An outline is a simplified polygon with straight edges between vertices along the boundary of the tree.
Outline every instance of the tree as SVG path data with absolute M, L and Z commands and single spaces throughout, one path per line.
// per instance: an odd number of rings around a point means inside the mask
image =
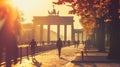
M 59 0 L 58 2 L 54 2 L 54 4 L 59 4 L 57 5 L 63 4 L 67 3 L 65 2 L 71 3 L 71 8 L 72 6 L 73 10 L 70 10 L 69 13 L 72 14 L 77 14 L 77 15 L 82 17 L 81 20 L 82 25 L 84 29 L 84 32 L 85 30 L 87 34 L 88 32 L 88 35 L 95 34 L 94 32 L 93 34 L 93 32 L 96 27 L 97 32 L 96 30 L 96 42 L 97 40 L 96 44 L 98 45 L 98 50 L 101 51 L 105 51 L 105 33 L 104 28 L 105 30 L 104 19 L 105 21 L 108 17 L 109 10 L 108 9 L 108 5 L 110 1 L 108 0 Z
M 120 26 L 120 21 L 119 17 L 120 13 L 119 15 L 118 11 L 120 8 L 118 7 L 119 5 L 119 0 L 111 0 L 110 9 L 109 7 L 110 12 L 109 13 L 111 17 L 110 28 L 110 51 L 108 57 L 109 59 L 113 59 L 120 60 L 120 30 L 119 32 Z
M 100 45 L 100 50 L 103 51 L 104 51 L 104 44 L 103 46 L 105 39 L 104 41 L 105 37 L 104 39 L 105 34 L 103 33 L 105 33 L 103 29 L 104 29 L 105 26 L 104 25 L 105 19 L 106 21 L 109 17 L 111 20 L 109 24 L 110 24 L 110 32 L 109 30 L 110 34 L 109 32 L 110 36 L 110 51 L 108 57 L 108 58 L 113 59 L 120 59 L 120 51 L 119 53 L 120 49 L 119 50 L 120 44 L 119 46 L 120 42 L 120 33 L 119 28 L 120 30 L 119 10 L 118 11 L 119 7 L 119 0 L 58 0 L 58 2 L 54 2 L 54 4 L 59 4 L 57 5 L 64 4 L 67 2 L 71 3 L 72 5 L 70 6 L 74 9 L 69 12 L 72 14 L 77 14 L 83 17 L 82 19 L 84 19 L 84 17 L 87 18 L 85 17 L 93 18 L 97 21 L 94 22 L 96 22 L 95 26 L 98 32 L 97 33 L 97 37 L 99 42 L 96 44 L 100 44 L 99 47 Z M 88 22 L 85 20 L 83 20 L 87 22 L 86 24 L 88 24 Z M 86 27 L 85 23 L 82 25 L 85 25 Z

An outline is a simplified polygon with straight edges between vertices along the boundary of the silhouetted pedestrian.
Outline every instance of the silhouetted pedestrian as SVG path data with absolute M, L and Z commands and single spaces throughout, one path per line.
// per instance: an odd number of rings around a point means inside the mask
M 58 55 L 60 59 L 61 54 L 62 42 L 63 41 L 59 38 L 57 41 L 56 46 L 57 44 L 58 51 Z
M 82 41 L 82 44 L 85 45 L 85 41 Z
M 68 40 L 68 46 L 70 46 L 70 40 Z
M 90 46 L 90 40 L 86 40 L 85 43 L 85 51 L 89 50 Z
M 45 44 L 45 42 L 43 41 L 41 41 L 41 45 L 44 46 Z
M 74 44 L 75 49 L 77 46 L 77 41 L 75 39 Z
M 35 49 L 37 45 L 36 41 L 33 39 L 32 39 L 30 43 L 31 53 L 32 57 L 36 56 L 35 55 Z
M 64 46 L 67 44 L 65 43 L 67 42 L 63 41 Z
M 80 42 L 81 41 L 77 40 L 77 49 L 78 47 Z
M 10 3 L 12 3 L 8 1 L 10 0 L 1 0 L 0 3 L 0 64 L 2 61 L 2 59 L 4 56 L 2 55 L 4 51 L 6 57 L 5 58 L 6 66 L 7 67 L 11 67 L 12 62 L 11 60 L 15 61 L 14 62 L 15 65 L 17 63 L 18 53 L 17 38 L 20 33 L 20 23 L 18 23 L 18 15 L 16 9 L 14 8 L 13 7 Z M 4 50 L 5 48 L 5 52 Z

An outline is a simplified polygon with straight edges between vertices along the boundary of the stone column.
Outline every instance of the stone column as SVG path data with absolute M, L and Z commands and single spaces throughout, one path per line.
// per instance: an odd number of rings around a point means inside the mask
M 83 30 L 82 32 L 82 43 L 83 41 Z
M 57 25 L 57 39 L 60 38 L 60 25 Z
M 72 26 L 71 24 L 71 41 L 74 41 L 75 39 L 74 28 L 73 24 Z
M 77 32 L 77 36 L 78 34 L 77 39 L 80 40 L 79 37 L 80 33 L 79 35 L 79 32 Z
M 32 38 L 35 39 L 35 24 L 33 24 L 32 34 Z
M 40 42 L 44 41 L 43 40 L 43 25 L 40 25 Z
M 50 40 L 50 25 L 48 25 L 47 37 L 47 41 L 49 44 Z
M 67 25 L 64 25 L 64 40 L 66 43 L 67 31 Z

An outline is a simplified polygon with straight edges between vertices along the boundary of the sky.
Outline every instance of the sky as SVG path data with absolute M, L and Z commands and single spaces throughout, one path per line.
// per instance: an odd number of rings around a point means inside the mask
M 33 18 L 33 16 L 48 16 L 48 11 L 51 11 L 53 8 L 53 2 L 52 4 L 53 1 L 56 2 L 57 0 L 13 0 L 15 6 L 19 8 L 24 14 L 25 20 L 26 18 L 26 23 L 31 23 Z M 68 11 L 72 9 L 72 8 L 65 5 L 55 5 L 55 8 L 58 12 L 59 10 L 59 15 L 62 16 L 74 16 L 69 14 L 68 15 Z M 76 20 L 75 27 L 77 28 L 81 28 L 80 23 L 79 25 L 79 20 L 75 18 L 79 18 L 75 16 L 74 20 L 75 19 Z

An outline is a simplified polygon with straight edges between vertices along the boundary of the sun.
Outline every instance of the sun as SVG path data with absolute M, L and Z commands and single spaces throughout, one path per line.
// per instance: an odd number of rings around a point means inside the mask
M 42 9 L 46 9 L 47 10 L 46 6 L 47 7 L 48 7 L 50 2 L 50 0 L 13 0 L 13 5 L 19 9 L 21 11 L 23 11 L 21 12 L 25 14 L 24 15 L 28 20 L 32 20 L 32 16 L 35 15 L 39 15 L 39 13 L 42 13 L 40 12 L 44 10 Z
M 18 10 L 23 11 L 21 12 L 25 15 L 24 16 L 28 21 L 27 20 L 28 24 L 30 20 L 30 22 L 32 22 L 33 16 L 48 16 L 48 14 L 49 16 L 48 11 L 51 11 L 53 8 L 53 2 L 58 1 L 56 0 L 13 0 L 13 4 L 16 5 L 14 6 L 18 8 Z M 67 14 L 71 7 L 68 7 L 64 5 L 58 6 L 60 5 L 55 5 L 55 9 L 60 12 L 60 16 L 68 16 L 68 14 Z M 65 10 L 63 9 L 66 8 Z

